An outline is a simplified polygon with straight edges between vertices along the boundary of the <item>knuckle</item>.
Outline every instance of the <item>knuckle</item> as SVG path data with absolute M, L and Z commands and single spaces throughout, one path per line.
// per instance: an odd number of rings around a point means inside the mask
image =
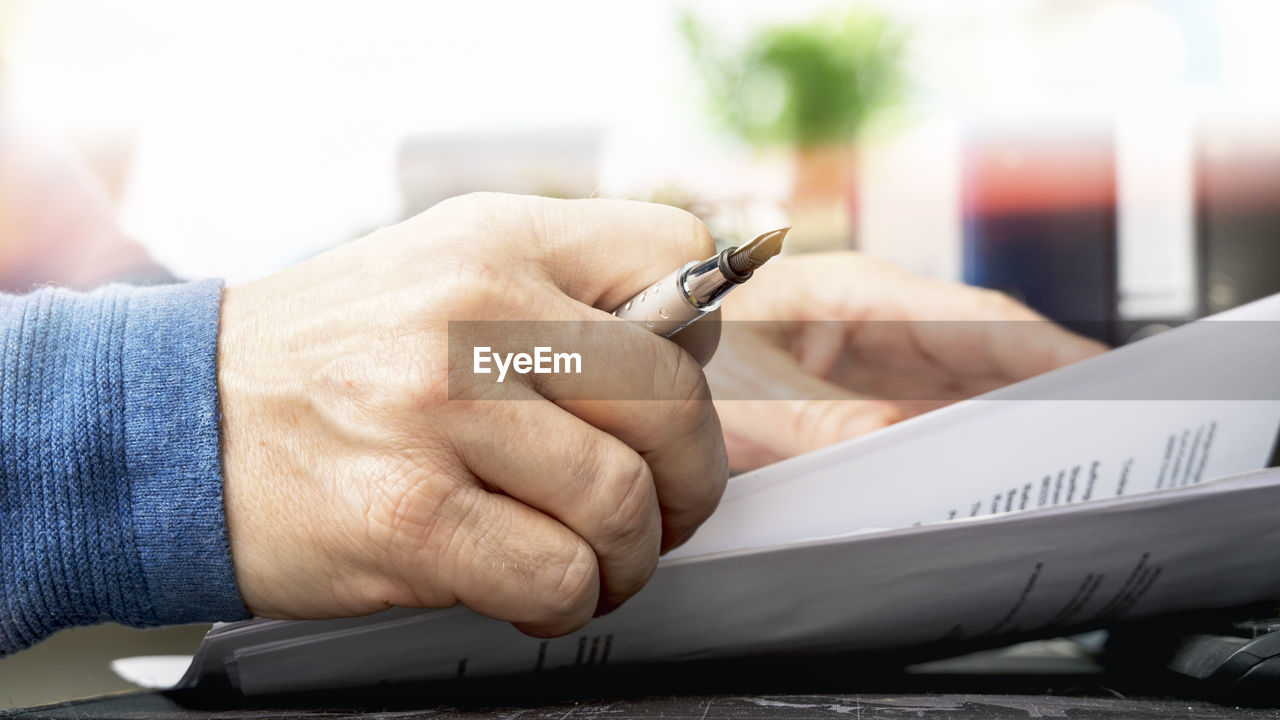
M 424 292 L 428 293 L 420 307 L 430 312 L 433 317 L 439 315 L 441 302 L 452 300 L 451 307 L 447 307 L 449 317 L 460 319 L 481 319 L 492 315 L 494 299 L 504 297 L 516 282 L 510 271 L 481 258 L 459 258 L 446 270 L 442 268 L 431 283 L 424 283 Z
M 548 564 L 549 573 L 553 580 L 544 597 L 543 613 L 549 621 L 584 614 L 589 617 L 599 592 L 599 573 L 597 559 L 589 546 L 584 541 L 576 540 L 563 558 Z
M 537 243 L 545 245 L 554 237 L 561 234 L 570 223 L 566 222 L 565 213 L 566 206 L 563 200 L 533 196 L 524 198 L 523 211 L 527 233 L 527 237 L 534 239 Z
M 417 519 L 416 524 L 408 525 L 397 522 L 392 527 L 411 527 L 418 531 L 399 538 L 411 548 L 422 548 L 441 567 L 455 566 L 465 552 L 465 547 L 473 545 L 480 540 L 475 536 L 487 531 L 475 516 L 475 509 L 479 501 L 476 489 L 460 482 L 448 482 L 426 494 L 415 503 L 411 498 L 397 506 L 407 508 L 418 507 L 418 511 L 412 516 Z
M 474 191 L 446 198 L 430 208 L 429 211 L 435 213 L 461 213 L 465 214 L 476 211 L 483 207 L 496 201 L 501 196 L 497 193 L 481 191 Z
M 699 525 L 711 516 L 718 506 L 727 485 L 728 477 L 728 467 L 727 456 L 722 452 L 717 460 L 718 467 L 714 473 L 706 478 L 690 495 L 689 505 L 686 514 L 686 519 L 694 525 Z
M 363 506 L 364 538 L 381 552 L 395 558 L 416 557 L 424 553 L 437 566 L 450 558 L 454 548 L 459 545 L 477 503 L 477 498 L 468 485 L 449 476 L 440 474 L 420 474 L 413 459 L 400 459 L 395 466 L 380 468 L 386 480 L 375 484 L 367 493 Z
M 693 257 L 706 257 L 715 251 L 715 243 L 710 231 L 702 221 L 690 212 L 677 208 L 670 208 L 674 215 L 674 221 L 680 230 L 676 235 L 684 254 Z
M 710 517 L 718 506 L 727 484 L 728 476 L 727 461 L 718 461 L 720 466 L 719 471 L 702 478 L 697 486 L 686 491 L 683 503 L 677 512 L 673 510 L 668 513 L 667 523 L 670 527 L 686 537 Z
M 630 566 L 630 572 L 624 577 L 615 576 L 610 578 L 606 578 L 602 592 L 600 605 L 607 609 L 614 609 L 638 593 L 648 582 L 656 570 L 659 562 L 659 548 L 656 543 L 654 549 L 634 559 Z
M 470 192 L 445 199 L 432 206 L 425 211 L 401 224 L 422 242 L 438 244 L 442 240 L 458 246 L 469 246 L 485 240 L 484 230 L 499 230 L 502 218 L 510 213 L 514 196 L 493 192 Z M 425 232 L 411 232 L 418 229 Z
M 451 371 L 451 362 L 439 353 L 425 353 L 410 363 L 405 373 L 406 397 L 411 404 L 411 410 L 421 410 L 425 406 L 436 406 L 451 397 L 451 390 L 459 391 L 463 388 L 452 387 L 456 380 Z
M 609 467 L 598 474 L 597 485 L 600 489 L 597 503 L 606 506 L 600 517 L 594 539 L 598 550 L 605 553 L 621 548 L 630 548 L 645 541 L 645 536 L 649 535 L 656 552 L 658 524 L 656 497 L 650 468 L 640 456 L 628 451 L 615 453 Z
M 472 200 L 466 195 L 456 195 L 439 201 L 425 210 L 405 221 L 401 226 L 408 228 L 414 227 L 419 223 L 427 222 L 428 218 L 438 220 L 443 219 L 447 220 L 467 216 L 471 213 Z

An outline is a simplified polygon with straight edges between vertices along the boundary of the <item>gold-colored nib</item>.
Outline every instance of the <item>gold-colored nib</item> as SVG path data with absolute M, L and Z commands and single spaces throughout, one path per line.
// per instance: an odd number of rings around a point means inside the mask
M 780 252 L 783 240 L 791 228 L 787 226 L 782 228 L 764 233 L 733 251 L 728 258 L 728 264 L 734 272 L 743 275 L 748 275 Z

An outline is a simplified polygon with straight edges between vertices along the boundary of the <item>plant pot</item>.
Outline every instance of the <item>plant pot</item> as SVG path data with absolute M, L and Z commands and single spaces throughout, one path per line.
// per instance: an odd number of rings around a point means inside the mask
M 792 229 L 787 238 L 787 249 L 796 252 L 809 252 L 848 249 L 854 246 L 855 171 L 856 167 L 854 150 L 846 146 L 825 146 L 798 150 L 795 156 L 790 208 Z

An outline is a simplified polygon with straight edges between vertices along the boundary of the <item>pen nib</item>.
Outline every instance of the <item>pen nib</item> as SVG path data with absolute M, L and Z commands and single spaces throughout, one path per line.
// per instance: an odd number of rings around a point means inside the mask
M 728 258 L 728 264 L 733 271 L 742 275 L 748 275 L 781 251 L 783 239 L 791 228 L 789 226 L 761 234 L 749 242 L 733 251 Z

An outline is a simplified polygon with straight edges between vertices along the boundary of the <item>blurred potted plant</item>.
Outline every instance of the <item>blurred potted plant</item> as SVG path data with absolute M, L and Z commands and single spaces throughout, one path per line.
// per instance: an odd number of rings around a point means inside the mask
M 867 9 L 853 9 L 795 24 L 760 27 L 741 45 L 728 45 L 712 35 L 692 13 L 684 15 L 682 29 L 707 94 L 711 113 L 719 125 L 759 150 L 780 147 L 794 153 L 795 174 L 791 198 L 794 230 L 788 240 L 793 249 L 821 249 L 850 246 L 852 235 L 854 144 L 870 116 L 899 99 L 904 85 L 900 64 L 904 38 L 881 16 Z

